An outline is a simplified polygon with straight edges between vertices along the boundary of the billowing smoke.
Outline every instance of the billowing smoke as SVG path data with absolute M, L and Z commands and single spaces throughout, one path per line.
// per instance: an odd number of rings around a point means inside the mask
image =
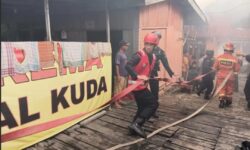
M 250 53 L 250 11 L 250 0 L 196 0 L 196 1 L 200 6 L 203 10 L 207 16 L 209 25 L 209 32 L 211 37 L 210 38 L 215 40 L 217 46 L 217 50 L 216 53 L 220 53 L 224 50 L 222 50 L 222 46 L 225 42 L 230 41 L 232 41 L 235 45 L 236 49 L 240 49 L 241 50 L 245 53 Z

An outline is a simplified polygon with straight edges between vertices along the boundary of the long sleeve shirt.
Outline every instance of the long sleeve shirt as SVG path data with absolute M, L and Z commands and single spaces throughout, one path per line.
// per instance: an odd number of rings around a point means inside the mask
M 202 72 L 200 73 L 205 74 L 213 70 L 214 58 L 212 58 L 206 57 L 203 61 L 201 67 Z M 214 79 L 215 73 L 214 72 L 209 74 L 204 78 L 209 78 Z
M 250 65 L 250 61 L 248 61 L 249 63 L 247 64 L 246 71 L 248 75 L 247 79 L 250 80 Z M 249 54 L 245 57 L 250 57 L 250 54 Z
M 202 64 L 201 68 L 202 66 L 202 74 L 203 74 L 207 73 L 211 71 L 214 63 L 214 59 L 212 58 L 207 57 L 203 60 Z
M 154 53 L 156 57 L 156 61 L 153 71 L 152 69 L 151 77 L 157 76 L 158 75 L 158 71 L 160 71 L 160 61 L 161 61 L 165 69 L 168 73 L 171 78 L 174 74 L 174 73 L 170 67 L 166 56 L 164 51 L 159 47 L 158 46 L 154 48 L 153 53 Z
M 131 58 L 127 63 L 125 67 L 125 68 L 130 76 L 131 76 L 132 80 L 137 80 L 137 75 L 138 75 L 134 70 L 133 68 L 139 63 L 141 59 L 137 53 L 136 53 L 134 54 L 133 54 Z M 153 56 L 152 54 L 147 54 L 147 55 L 149 59 L 149 63 L 152 64 Z

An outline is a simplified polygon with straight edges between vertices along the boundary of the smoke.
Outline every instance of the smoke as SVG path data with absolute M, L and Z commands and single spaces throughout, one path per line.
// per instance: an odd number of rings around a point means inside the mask
M 206 7 L 204 11 L 207 15 L 209 19 L 212 19 L 217 16 L 223 16 L 223 20 L 224 19 L 229 23 L 230 23 L 236 28 L 240 29 L 245 28 L 249 28 L 250 26 L 250 1 L 248 0 L 217 0 L 212 3 L 207 7 Z
M 250 0 L 196 0 L 197 2 L 203 10 L 206 15 L 208 19 L 210 38 L 215 39 L 215 40 L 217 47 L 216 53 L 222 53 L 223 51 L 222 47 L 224 43 L 230 41 L 234 43 L 236 48 L 242 50 L 246 53 L 250 53 L 250 13 Z

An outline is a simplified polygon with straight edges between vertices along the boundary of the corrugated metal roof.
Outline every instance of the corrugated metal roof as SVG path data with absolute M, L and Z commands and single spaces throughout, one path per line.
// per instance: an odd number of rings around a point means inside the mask
M 186 6 L 188 4 L 190 4 L 191 8 L 197 13 L 201 20 L 205 23 L 207 23 L 207 18 L 205 14 L 200 8 L 195 1 L 196 0 L 172 0 L 174 1 L 178 1 L 182 3 L 182 4 Z M 145 5 L 150 5 L 161 2 L 165 1 L 167 0 L 146 0 L 144 1 Z
M 145 5 L 149 5 L 157 3 L 164 1 L 166 0 L 145 0 Z

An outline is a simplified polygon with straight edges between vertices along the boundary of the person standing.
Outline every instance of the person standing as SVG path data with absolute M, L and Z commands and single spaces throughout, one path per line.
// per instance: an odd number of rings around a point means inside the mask
M 182 75 L 184 80 L 188 79 L 187 78 L 189 67 L 190 63 L 189 59 L 189 55 L 188 51 L 184 51 L 182 63 Z
M 129 44 L 127 41 L 123 40 L 121 40 L 119 44 L 119 50 L 117 54 L 116 53 L 115 62 L 116 68 L 115 85 L 114 94 L 116 94 L 120 92 L 127 87 L 127 80 L 128 74 L 126 68 L 125 70 L 125 66 L 127 62 L 127 57 L 126 52 L 128 48 Z M 116 101 L 115 102 L 115 107 L 117 108 L 121 108 L 120 101 L 122 100 L 120 99 Z
M 202 70 L 201 67 L 202 69 L 202 64 L 205 58 L 207 57 L 206 52 L 202 52 L 205 53 L 200 56 L 201 57 L 198 61 L 198 66 L 200 69 L 199 68 L 200 74 Z
M 217 71 L 216 74 L 217 81 L 216 82 L 217 86 L 220 86 L 224 80 L 231 71 L 233 71 L 234 75 L 231 75 L 231 76 L 225 84 L 223 88 L 220 90 L 219 95 L 219 99 L 220 103 L 219 104 L 219 108 L 222 108 L 230 106 L 232 103 L 232 98 L 234 89 L 235 75 L 236 73 L 237 75 L 240 69 L 240 65 L 239 65 L 237 57 L 233 56 L 234 49 L 234 45 L 230 42 L 224 45 L 224 54 L 218 56 L 215 61 L 213 68 Z
M 160 62 L 162 63 L 165 69 L 168 73 L 171 78 L 174 74 L 174 73 L 170 67 L 168 61 L 167 57 L 166 56 L 165 51 L 158 46 L 159 42 L 162 37 L 161 33 L 157 31 L 155 31 L 151 32 L 157 36 L 157 45 L 153 50 L 153 54 L 155 54 L 156 58 L 156 62 L 154 67 L 151 73 L 150 77 L 153 78 L 158 76 L 158 71 L 160 71 Z M 159 96 L 159 81 L 156 79 L 151 79 L 150 81 L 149 79 L 150 89 L 152 93 L 155 97 L 158 104 Z M 154 114 L 153 117 L 157 118 L 160 117 L 156 114 Z
M 245 96 L 248 104 L 247 105 L 248 110 L 250 111 L 250 72 L 248 72 L 247 80 L 245 85 L 244 90 Z M 250 63 L 250 54 L 249 54 L 245 56 L 247 61 Z M 249 63 L 248 65 L 250 65 Z
M 235 81 L 234 92 L 238 92 L 239 90 L 239 79 L 238 75 L 235 75 Z M 238 59 L 238 63 L 239 63 L 241 67 L 243 62 L 241 59 L 241 50 L 236 50 L 235 55 Z
M 213 87 L 214 73 L 210 71 L 214 70 L 213 69 L 214 60 L 213 55 L 214 57 L 214 51 L 212 50 L 207 50 L 206 52 L 206 56 L 203 60 L 201 64 L 201 74 L 207 74 L 205 77 L 203 77 L 201 82 L 200 87 L 197 93 L 197 95 L 201 96 L 200 95 L 205 89 L 206 91 L 204 95 L 204 99 L 208 100 L 209 98 L 210 100 L 211 91 L 212 93 Z M 210 73 L 208 74 L 206 73 Z
M 194 80 L 198 75 L 199 74 L 197 62 L 195 61 L 193 61 L 189 68 L 190 68 L 188 72 L 187 82 L 188 81 L 193 81 L 191 82 L 192 88 L 193 89 L 189 92 L 193 91 L 193 92 L 198 90 L 198 88 L 199 82 L 196 80 Z
M 135 98 L 135 99 L 137 106 L 137 111 L 134 117 L 133 122 L 129 126 L 129 130 L 131 134 L 135 133 L 140 136 L 144 138 L 146 138 L 146 134 L 142 128 L 143 124 L 149 119 L 150 119 L 155 112 L 158 106 L 158 104 L 153 94 L 149 91 L 148 86 L 148 80 L 155 63 L 156 59 L 155 55 L 152 53 L 153 49 L 157 44 L 157 36 L 152 33 L 148 33 L 144 38 L 144 48 L 135 53 L 126 65 L 125 69 L 126 68 L 130 77 L 128 84 L 132 84 L 137 80 L 143 80 L 144 84 L 140 85 L 135 89 L 132 92 Z

